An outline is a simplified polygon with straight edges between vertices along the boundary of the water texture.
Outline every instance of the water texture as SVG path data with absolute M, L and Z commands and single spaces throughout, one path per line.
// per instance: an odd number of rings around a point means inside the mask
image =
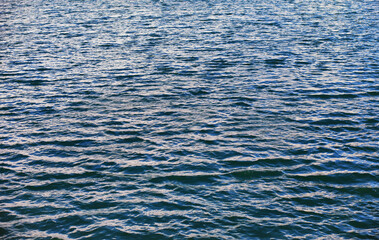
M 371 0 L 155 0 L 0 0 L 0 239 L 23 239 L 378 239 L 378 159 L 379 89 L 378 78 L 379 2 Z

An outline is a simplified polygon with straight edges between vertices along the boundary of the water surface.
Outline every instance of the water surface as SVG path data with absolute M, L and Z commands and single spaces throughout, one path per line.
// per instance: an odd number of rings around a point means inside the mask
M 379 3 L 371 0 L 215 0 L 211 1 L 155 0 L 59 0 L 0 0 L 0 237 L 7 240 L 20 239 L 375 239 L 378 235 L 378 84 L 378 29 Z

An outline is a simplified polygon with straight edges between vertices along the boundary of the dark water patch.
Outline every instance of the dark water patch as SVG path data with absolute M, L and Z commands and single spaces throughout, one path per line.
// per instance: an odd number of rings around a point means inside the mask
M 122 172 L 126 174 L 134 174 L 138 175 L 139 174 L 143 174 L 148 172 L 152 172 L 152 171 L 157 169 L 152 166 L 130 166 L 126 167 L 120 168 L 120 172 Z
M 76 202 L 77 207 L 84 210 L 95 210 L 109 208 L 114 208 L 118 206 L 119 204 L 118 202 L 112 201 L 100 200 L 98 201 L 93 201 L 87 202 L 79 201 L 81 202 Z
M 362 144 L 360 146 L 347 144 L 344 149 L 344 150 L 349 151 L 357 151 L 369 153 L 378 153 L 378 147 L 376 146 L 370 146 Z
M 201 139 L 198 141 L 207 145 L 218 145 L 220 142 L 221 141 L 213 140 Z
M 75 163 L 74 162 L 62 161 L 58 161 L 40 160 L 31 160 L 33 161 L 28 161 L 28 165 L 33 166 L 38 166 L 38 165 L 47 167 L 58 168 L 68 168 L 73 167 Z
M 55 181 L 57 182 L 53 182 L 49 183 L 50 182 L 39 184 L 41 185 L 31 185 L 25 186 L 25 190 L 34 191 L 40 191 L 45 192 L 55 190 L 75 189 L 81 189 L 87 187 L 93 186 L 96 183 L 74 183 L 67 181 Z
M 354 183 L 375 182 L 377 181 L 377 177 L 368 172 L 358 172 L 347 171 L 343 172 L 337 173 L 330 172 L 332 173 L 324 172 L 317 172 L 309 174 L 305 174 L 289 175 L 290 177 L 304 181 L 322 182 L 324 183 L 337 184 Z
M 272 67 L 276 67 L 280 65 L 283 65 L 285 63 L 285 59 L 281 59 L 277 58 L 278 59 L 272 58 L 274 59 L 268 59 L 264 60 L 264 63 L 269 66 Z
M 320 120 L 317 120 L 310 123 L 313 125 L 327 126 L 340 125 L 357 125 L 358 123 L 358 122 L 350 120 L 346 120 L 332 119 L 324 119 Z
M 363 122 L 367 124 L 375 124 L 379 123 L 379 119 L 375 118 L 368 117 L 364 119 Z
M 19 161 L 29 158 L 29 155 L 16 153 L 10 153 L 4 154 L 0 153 L 0 156 L 4 157 L 4 160 L 13 162 L 18 161 Z
M 221 132 L 213 129 L 203 129 L 196 132 L 199 132 L 197 133 L 204 134 L 208 134 L 214 136 L 221 135 Z
M 58 218 L 46 219 L 38 222 L 25 224 L 26 226 L 35 228 L 36 226 L 43 231 L 56 232 L 61 232 L 65 233 L 65 232 L 69 231 L 72 225 L 70 224 L 76 224 L 74 225 L 78 227 L 83 226 L 91 226 L 91 225 L 94 221 L 91 217 L 78 215 L 79 216 L 73 216 L 67 215 L 69 216 L 65 216 Z M 59 229 L 59 226 L 65 226 L 66 228 L 62 230 L 63 229 Z
M 178 136 L 183 134 L 187 134 L 192 131 L 188 130 L 185 130 L 179 129 L 177 130 L 166 130 L 154 131 L 154 135 L 163 136 L 168 136 L 166 137 L 173 136 Z
M 360 96 L 356 94 L 314 94 L 312 95 L 307 95 L 311 98 L 322 99 L 345 99 L 356 98 Z
M 57 112 L 53 107 L 49 107 L 50 106 L 46 107 L 40 107 L 36 108 L 34 114 L 38 115 L 51 114 L 56 114 Z
M 368 95 L 373 96 L 379 96 L 379 91 L 371 91 L 367 92 Z
M 364 220 L 362 221 L 350 221 L 349 224 L 350 225 L 354 227 L 355 228 L 361 229 L 365 229 L 369 226 L 374 226 L 376 223 L 376 221 L 370 220 Z
M 233 157 L 240 156 L 241 154 L 240 152 L 234 151 L 211 151 L 209 152 L 205 152 L 204 154 L 212 158 L 219 159 L 225 159 Z
M 18 219 L 17 215 L 16 215 L 10 211 L 1 211 L 0 214 L 0 218 L 1 222 L 13 221 Z M 2 234 L 4 235 L 9 232 L 5 229 L 2 230 L 4 230 Z
M 299 61 L 295 61 L 294 64 L 296 67 L 300 67 L 305 66 L 312 64 L 312 62 L 308 61 L 303 61 L 297 60 Z
M 263 159 L 259 159 L 255 161 L 254 160 L 254 165 L 269 167 L 288 167 L 300 164 L 304 164 L 306 162 L 303 160 L 297 160 L 282 158 L 265 158 Z
M 23 144 L 16 143 L 14 144 L 1 144 L 0 142 L 0 148 L 3 149 L 7 149 L 22 150 L 26 148 L 28 147 Z
M 37 146 L 46 145 L 52 145 L 66 147 L 89 147 L 95 145 L 96 145 L 96 141 L 95 141 L 91 139 L 77 139 L 79 140 L 75 140 L 57 141 L 42 141 L 34 143 L 29 144 L 30 146 L 34 146 L 39 145 Z
M 374 186 L 367 185 L 367 186 L 359 184 L 349 183 L 351 182 L 346 182 L 345 184 L 341 185 L 340 184 L 336 185 L 330 185 L 326 187 L 337 194 L 347 194 L 353 196 L 361 197 L 366 198 L 371 198 L 376 199 L 379 195 L 379 191 L 378 187 Z
M 6 229 L 1 227 L 0 228 L 0 236 L 4 237 L 5 236 L 10 232 Z
M 119 139 L 115 142 L 118 143 L 128 143 L 126 144 L 135 143 L 140 143 L 146 141 L 142 138 L 138 137 L 128 137 L 130 138 L 125 138 Z
M 16 173 L 16 171 L 8 167 L 0 167 L 0 169 L 3 175 L 4 174 L 12 174 Z
M 193 185 L 202 184 L 211 184 L 215 182 L 217 180 L 218 176 L 210 174 L 208 175 L 202 174 L 198 174 L 196 175 L 172 175 L 162 176 L 152 177 L 150 181 L 154 183 L 171 182 L 175 182 L 183 184 L 189 184 Z
M 103 175 L 96 172 L 90 171 L 86 171 L 88 172 L 78 173 L 42 173 L 34 174 L 33 177 L 34 179 L 42 181 L 49 180 L 47 181 L 60 180 L 72 180 L 97 178 L 101 178 Z M 65 172 L 64 168 L 63 170 L 62 168 L 61 172 Z
M 41 80 L 33 80 L 29 81 L 29 84 L 33 86 L 39 86 L 44 85 L 45 81 Z
M 323 205 L 319 203 L 322 203 L 326 202 L 330 205 L 336 205 L 340 204 L 340 201 L 330 198 L 318 198 L 315 202 L 315 199 L 311 197 L 296 197 L 289 199 L 296 204 L 302 205 L 310 207 L 316 207 L 321 205 Z
M 55 145 L 46 145 L 46 148 L 39 148 L 40 145 L 38 144 L 33 144 L 30 146 L 28 146 L 28 148 L 31 147 L 37 148 L 37 150 L 32 153 L 36 156 L 37 156 L 58 157 L 63 159 L 71 157 L 80 156 L 80 147 L 79 147 L 75 150 L 74 148 L 70 147 L 70 149 L 63 148 L 57 148 L 53 146 Z M 91 152 L 89 150 L 86 154 L 91 155 L 91 153 L 96 153 L 95 151 Z
M 155 114 L 158 116 L 169 116 L 177 114 L 177 112 L 171 111 L 167 111 L 163 112 L 159 112 Z
M 280 177 L 284 174 L 279 170 L 263 169 L 251 169 L 247 170 L 239 170 L 228 173 L 226 176 L 231 176 L 237 179 L 242 180 L 251 180 L 263 178 L 275 178 Z
M 116 136 L 128 136 L 132 135 L 133 136 L 137 135 L 141 135 L 141 131 L 131 130 L 122 130 L 116 131 L 110 130 L 106 130 L 105 133 L 109 135 Z
M 210 93 L 210 92 L 204 89 L 193 89 L 189 91 L 192 95 L 197 96 L 202 95 L 206 95 Z

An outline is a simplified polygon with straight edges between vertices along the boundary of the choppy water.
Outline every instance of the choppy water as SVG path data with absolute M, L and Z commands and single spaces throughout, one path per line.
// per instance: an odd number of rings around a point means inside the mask
M 0 0 L 0 160 L 0 237 L 4 239 L 309 239 L 375 239 L 378 235 L 378 127 L 379 121 L 378 88 L 378 35 L 379 3 L 373 0 L 216 0 L 210 1 L 160 0 L 84 0 L 80 1 L 66 0 Z

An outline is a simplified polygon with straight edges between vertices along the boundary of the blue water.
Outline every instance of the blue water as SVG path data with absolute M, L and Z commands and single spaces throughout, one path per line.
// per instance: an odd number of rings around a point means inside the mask
M 169 0 L 0 0 L 0 239 L 254 239 L 379 239 L 378 189 L 379 61 L 379 2 L 371 0 Z

